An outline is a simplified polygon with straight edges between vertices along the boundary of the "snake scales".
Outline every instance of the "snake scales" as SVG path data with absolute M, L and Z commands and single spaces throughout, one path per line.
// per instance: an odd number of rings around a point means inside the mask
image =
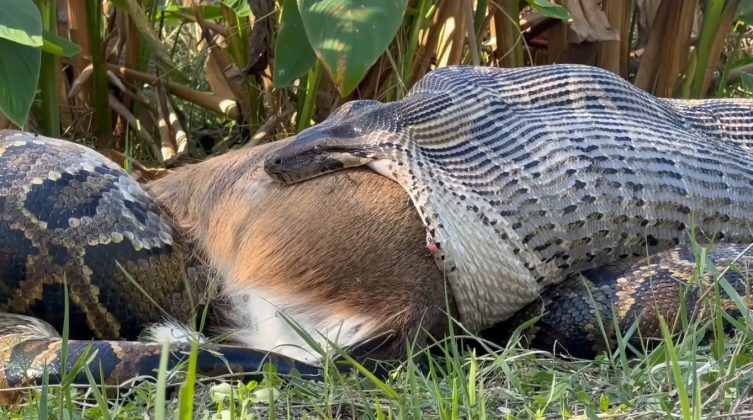
M 138 375 L 153 375 L 159 360 L 162 344 L 125 341 L 96 341 L 92 344 L 88 339 L 111 340 L 135 339 L 145 326 L 169 318 L 191 325 L 198 304 L 192 294 L 198 294 L 208 287 L 197 279 L 189 281 L 188 271 L 193 263 L 187 246 L 181 241 L 168 217 L 138 183 L 117 166 L 89 148 L 69 142 L 5 129 L 0 136 L 0 390 L 40 381 L 46 365 L 52 382 L 59 380 L 63 369 L 72 369 L 82 354 L 95 355 L 91 370 L 98 384 L 100 371 L 107 383 L 117 384 Z M 198 371 L 207 374 L 234 372 L 258 373 L 263 361 L 274 361 L 282 373 L 295 367 L 305 374 L 317 374 L 317 369 L 281 357 L 234 346 L 219 346 L 199 353 Z M 63 330 L 66 288 L 69 302 L 69 337 L 67 366 L 61 367 L 61 339 L 57 332 Z M 171 346 L 170 366 L 176 365 L 188 349 L 189 345 L 177 343 Z M 89 384 L 82 370 L 76 379 L 77 383 Z M 0 400 L 4 400 L 8 393 L 0 393 Z
M 752 240 L 753 194 L 753 100 L 680 101 L 655 98 L 607 71 L 587 66 L 557 65 L 526 68 L 448 67 L 434 71 L 413 86 L 404 99 L 393 103 L 358 101 L 345 104 L 326 121 L 299 134 L 295 141 L 269 155 L 264 167 L 271 176 L 288 184 L 343 168 L 366 165 L 397 181 L 408 191 L 428 230 L 427 241 L 447 275 L 463 323 L 474 332 L 496 324 L 539 296 L 543 289 L 576 273 L 685 244 L 691 237 L 741 243 Z
M 0 389 L 41 380 L 43 365 L 54 375 L 60 373 L 61 342 L 56 333 L 62 327 L 64 285 L 69 287 L 71 330 L 80 341 L 70 341 L 68 367 L 90 347 L 89 339 L 132 339 L 144 325 L 161 320 L 163 315 L 156 307 L 160 306 L 173 317 L 184 322 L 194 315 L 185 272 L 189 248 L 175 231 L 172 222 L 148 194 L 118 168 L 99 155 L 81 146 L 25 133 L 0 131 L 0 283 L 3 287 L 2 311 L 31 315 L 52 324 L 55 328 L 35 319 L 7 313 L 0 313 Z M 586 272 L 602 317 L 608 325 L 612 302 L 617 304 L 619 323 L 631 323 L 637 314 L 660 305 L 668 318 L 677 307 L 677 292 L 688 288 L 672 277 L 690 278 L 694 270 L 693 258 L 683 249 L 656 254 L 649 262 L 631 259 Z M 589 356 L 598 350 L 597 337 L 582 282 L 568 282 L 544 293 L 543 301 L 552 302 L 539 330 L 567 332 L 556 337 L 576 355 Z M 160 345 L 127 341 L 95 341 L 89 351 L 96 350 L 105 376 L 110 383 L 154 370 Z M 263 356 L 250 349 L 227 346 L 214 348 L 227 358 L 233 371 L 254 372 Z M 228 370 L 212 353 L 202 352 L 198 368 L 208 375 Z M 712 251 L 711 260 L 721 265 L 737 256 L 743 249 L 735 246 Z M 282 372 L 294 366 L 315 375 L 315 370 L 280 357 L 275 361 Z M 539 313 L 540 305 L 534 302 L 512 319 L 519 321 Z M 744 277 L 733 272 L 727 275 L 740 293 L 746 293 Z M 550 349 L 551 338 L 552 334 L 537 334 L 535 339 Z M 139 287 L 123 275 L 123 270 L 130 273 Z M 182 348 L 176 344 L 172 349 L 178 355 Z M 118 269 L 113 261 L 119 261 L 125 270 Z M 694 299 L 688 299 L 689 309 L 693 310 Z M 144 298 L 146 290 L 153 301 Z M 88 383 L 80 374 L 77 380 Z M 673 306 L 664 304 L 675 299 Z

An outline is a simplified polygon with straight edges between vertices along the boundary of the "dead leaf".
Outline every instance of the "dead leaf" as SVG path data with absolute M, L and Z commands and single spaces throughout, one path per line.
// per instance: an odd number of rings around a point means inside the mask
M 234 97 L 234 93 L 227 82 L 224 74 L 210 54 L 208 55 L 205 61 L 205 73 L 207 81 L 213 93 L 218 96 L 230 98 Z
M 0 129 L 6 129 L 11 127 L 11 123 L 9 119 L 1 112 L 0 113 Z
M 569 41 L 576 44 L 588 42 L 619 41 L 619 33 L 612 28 L 605 13 L 601 8 L 598 0 L 567 0 L 562 3 L 570 12 L 573 20 L 570 24 L 570 33 L 568 37 Z
M 273 24 L 275 4 L 274 0 L 249 0 L 248 3 L 252 11 L 253 17 L 253 25 L 250 40 L 250 50 L 246 67 L 244 73 L 254 75 L 259 81 L 263 72 L 267 67 L 273 51 L 272 45 L 273 41 Z

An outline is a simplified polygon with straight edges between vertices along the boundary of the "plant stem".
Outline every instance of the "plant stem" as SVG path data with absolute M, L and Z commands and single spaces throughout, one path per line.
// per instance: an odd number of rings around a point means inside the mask
M 497 49 L 496 53 L 499 58 L 501 67 L 519 67 L 524 64 L 524 60 L 522 44 L 522 36 L 517 19 L 520 13 L 519 1 L 514 0 L 500 0 L 497 2 L 491 3 L 494 7 L 493 17 L 496 30 L 495 36 L 496 36 Z
M 727 85 L 729 81 L 730 72 L 733 68 L 734 64 L 740 57 L 740 49 L 742 44 L 742 40 L 745 33 L 743 24 L 735 29 L 735 40 L 733 43 L 733 49 L 728 55 L 719 78 L 714 97 L 722 97 L 727 95 Z
M 60 122 L 58 96 L 57 81 L 58 58 L 53 54 L 42 52 L 39 85 L 40 95 L 42 107 L 42 129 L 44 134 L 51 137 L 60 137 Z M 38 5 L 41 12 L 43 29 L 50 33 L 57 33 L 56 8 L 56 0 L 39 0 Z
M 322 63 L 318 60 L 317 60 L 312 70 L 309 71 L 306 91 L 306 95 L 302 111 L 299 116 L 297 128 L 298 133 L 309 126 L 314 110 L 318 91 L 323 69 Z
M 698 38 L 697 51 L 697 65 L 693 74 L 690 91 L 690 96 L 694 98 L 699 98 L 702 94 L 703 83 L 709 57 L 716 32 L 719 28 L 720 21 L 726 0 L 707 0 L 705 3 L 703 20 Z
M 734 24 L 736 11 L 740 0 L 710 0 L 705 3 L 704 17 L 699 36 L 697 49 L 698 63 L 693 79 L 690 93 L 692 98 L 699 98 L 705 95 L 709 89 L 713 74 L 717 68 L 720 56 L 731 28 Z
M 403 80 L 410 80 L 412 70 L 414 63 L 413 63 L 419 42 L 419 33 L 425 21 L 426 15 L 426 10 L 427 0 L 420 0 L 417 7 L 410 30 L 408 42 L 406 46 L 405 57 L 403 61 Z
M 228 34 L 225 38 L 227 45 L 227 50 L 235 65 L 239 68 L 243 68 L 248 63 L 247 48 L 243 40 L 246 39 L 246 31 L 239 23 L 239 19 L 238 18 L 232 9 L 224 5 L 220 5 L 225 24 Z
M 98 0 L 86 0 L 87 27 L 89 43 L 92 47 L 91 52 L 91 60 L 93 68 L 93 95 L 95 112 L 94 125 L 94 132 L 97 137 L 97 146 L 100 148 L 108 148 L 112 147 L 112 133 L 111 118 L 108 100 L 108 83 L 106 74 L 105 61 L 100 31 L 102 27 L 102 3 Z

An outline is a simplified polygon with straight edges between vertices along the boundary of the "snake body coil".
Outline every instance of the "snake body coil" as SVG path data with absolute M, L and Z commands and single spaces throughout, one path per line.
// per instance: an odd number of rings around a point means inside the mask
M 617 261 L 639 257 L 686 243 L 691 236 L 741 243 L 753 240 L 750 227 L 753 212 L 753 100 L 678 101 L 655 98 L 605 70 L 584 66 L 557 65 L 528 68 L 447 67 L 434 71 L 417 83 L 403 100 L 384 104 L 372 101 L 348 103 L 321 124 L 300 133 L 296 141 L 271 154 L 264 165 L 268 173 L 283 182 L 294 182 L 338 169 L 366 164 L 400 183 L 407 190 L 427 227 L 429 246 L 442 261 L 464 325 L 475 331 L 507 318 L 536 297 L 546 287 L 579 272 Z
M 46 370 L 51 384 L 60 380 L 63 371 L 70 371 L 84 354 L 96 383 L 119 384 L 136 376 L 155 375 L 163 344 L 113 340 L 133 340 L 148 325 L 170 319 L 189 324 L 195 315 L 193 295 L 203 292 L 207 286 L 198 278 L 188 281 L 187 246 L 180 242 L 170 220 L 141 186 L 120 168 L 89 148 L 69 142 L 16 131 L 4 130 L 0 132 L 0 391 L 41 382 Z M 318 368 L 279 356 L 246 348 L 222 345 L 199 351 L 197 372 L 206 376 L 241 372 L 249 376 L 260 375 L 263 363 L 273 363 L 283 375 L 294 368 L 306 375 L 318 377 Z M 191 348 L 188 343 L 174 343 L 169 348 L 168 365 L 172 368 L 185 358 Z M 66 312 L 66 288 L 68 298 L 69 334 L 66 363 L 63 367 L 61 332 Z M 0 392 L 0 402 L 13 401 L 16 393 Z M 82 370 L 73 383 L 90 384 Z
M 134 339 L 144 326 L 165 319 L 159 308 L 178 320 L 187 323 L 194 309 L 188 302 L 192 301 L 185 267 L 186 251 L 177 241 L 170 222 L 140 186 L 120 168 L 89 148 L 69 142 L 4 130 L 0 135 L 0 263 L 3 288 L 0 292 L 0 311 L 28 314 L 46 320 L 60 331 L 63 320 L 64 285 L 68 286 L 71 318 L 76 323 L 71 326 L 71 338 Z

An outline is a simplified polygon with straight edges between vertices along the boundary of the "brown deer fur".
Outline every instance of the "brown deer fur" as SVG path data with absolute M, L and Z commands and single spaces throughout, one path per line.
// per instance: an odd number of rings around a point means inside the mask
M 358 339 L 389 336 L 386 340 L 375 340 L 354 352 L 381 358 L 403 356 L 405 342 L 422 339 L 421 330 L 440 335 L 447 327 L 444 280 L 425 246 L 425 230 L 404 190 L 396 183 L 368 170 L 342 171 L 295 185 L 286 186 L 273 182 L 262 169 L 263 153 L 284 143 L 277 143 L 235 151 L 179 170 L 150 184 L 149 190 L 175 218 L 177 226 L 191 238 L 209 263 L 218 270 L 224 284 L 224 293 L 231 296 L 257 292 L 300 322 L 305 323 L 314 318 L 312 329 L 332 327 L 333 321 L 353 324 L 352 336 Z M 238 332 L 236 338 L 258 347 L 265 338 L 265 324 L 260 322 L 254 340 L 244 336 L 244 329 Z M 260 321 L 259 316 L 241 317 L 245 322 Z M 354 346 L 354 340 L 345 339 L 344 345 Z M 233 307 L 233 311 L 245 311 L 242 305 Z

